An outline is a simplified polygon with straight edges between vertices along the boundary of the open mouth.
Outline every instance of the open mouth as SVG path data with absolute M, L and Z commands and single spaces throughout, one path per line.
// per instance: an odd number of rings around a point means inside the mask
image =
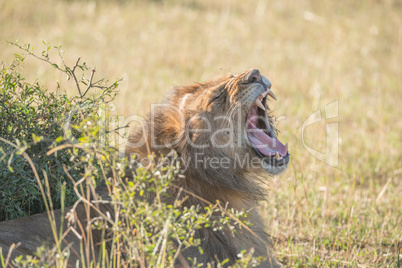
M 274 132 L 271 128 L 269 123 L 269 119 L 266 113 L 265 103 L 266 103 L 267 96 L 271 96 L 272 98 L 276 99 L 274 95 L 270 89 L 266 88 L 256 99 L 250 108 L 246 121 L 246 126 L 248 138 L 253 147 L 259 156 L 267 160 L 272 160 L 271 163 L 279 164 L 280 163 L 289 161 L 288 144 L 285 145 L 279 141 L 276 137 Z

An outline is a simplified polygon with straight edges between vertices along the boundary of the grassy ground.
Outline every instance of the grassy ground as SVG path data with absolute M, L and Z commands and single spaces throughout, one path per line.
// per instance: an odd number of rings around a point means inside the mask
M 237 73 L 250 68 L 257 68 L 271 80 L 278 101 L 269 104 L 280 118 L 281 140 L 289 142 L 292 155 L 291 165 L 287 172 L 272 182 L 268 201 L 262 204 L 269 232 L 276 240 L 276 251 L 279 260 L 288 267 L 398 267 L 397 258 L 401 259 L 402 173 L 402 91 L 402 16 L 402 5 L 400 1 L 246 1 L 214 0 L 166 1 L 34 1 L 0 1 L 0 40 L 29 42 L 39 51 L 43 50 L 42 40 L 55 45 L 63 45 L 67 62 L 72 65 L 80 55 L 92 66 L 97 66 L 97 76 L 105 74 L 111 79 L 123 77 L 120 94 L 116 101 L 120 114 L 127 116 L 134 113 L 145 114 L 152 102 L 160 101 L 171 86 L 201 81 L 229 72 Z M 339 163 L 333 167 L 315 158 L 305 148 L 309 147 L 325 152 L 326 123 L 339 123 Z M 67 89 L 66 79 L 34 59 L 26 62 L 25 75 L 29 79 L 45 82 L 47 87 L 55 89 L 57 80 Z M 339 117 L 306 127 L 302 141 L 302 125 L 309 116 L 319 109 L 325 120 L 324 106 L 338 100 Z M 0 61 L 10 63 L 17 50 L 4 43 L 0 43 Z

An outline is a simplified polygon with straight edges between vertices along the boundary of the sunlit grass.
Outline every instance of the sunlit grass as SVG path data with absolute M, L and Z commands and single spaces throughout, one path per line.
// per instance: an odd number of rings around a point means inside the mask
M 112 80 L 123 77 L 120 94 L 116 102 L 120 114 L 147 113 L 152 102 L 160 101 L 172 86 L 206 80 L 228 72 L 238 73 L 250 68 L 257 68 L 271 80 L 278 101 L 269 103 L 277 116 L 283 116 L 279 124 L 281 140 L 289 142 L 292 155 L 290 169 L 272 182 L 268 201 L 261 205 L 270 235 L 275 236 L 277 257 L 287 266 L 338 267 L 396 267 L 401 245 L 402 187 L 402 120 L 401 66 L 402 58 L 402 5 L 397 1 L 254 1 L 192 1 L 147 1 L 31 1 L 22 3 L 18 1 L 4 1 L 0 3 L 0 40 L 28 42 L 41 52 L 43 39 L 54 45 L 62 45 L 68 53 L 65 57 L 71 64 L 81 55 L 91 66 L 97 66 L 97 75 L 105 74 Z M 329 122 L 339 122 L 339 165 L 332 167 L 316 159 L 306 151 L 301 138 L 302 125 L 308 116 L 319 109 L 324 117 L 324 107 L 334 101 L 339 101 L 339 117 Z M 33 81 L 37 79 L 55 90 L 57 81 L 68 91 L 69 85 L 62 76 L 35 61 L 27 60 L 24 76 Z M 305 129 L 306 144 L 322 152 L 325 148 L 325 121 Z M 0 47 L 0 61 L 10 62 L 17 50 L 2 43 Z

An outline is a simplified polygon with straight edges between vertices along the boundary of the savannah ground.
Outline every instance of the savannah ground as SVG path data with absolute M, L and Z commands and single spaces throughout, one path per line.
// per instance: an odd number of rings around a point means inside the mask
M 268 199 L 261 204 L 268 231 L 274 238 L 277 257 L 286 267 L 399 267 L 401 262 L 402 172 L 402 26 L 402 3 L 398 1 L 216 1 L 33 1 L 0 1 L 0 61 L 11 63 L 14 53 L 22 53 L 13 46 L 8 46 L 3 40 L 30 43 L 39 53 L 44 49 L 43 40 L 53 45 L 63 45 L 66 61 L 72 66 L 79 56 L 91 66 L 97 66 L 97 76 L 105 75 L 111 80 L 123 77 L 115 104 L 120 115 L 127 116 L 134 114 L 145 115 L 151 104 L 161 100 L 172 86 L 202 81 L 230 72 L 238 73 L 250 68 L 257 68 L 271 80 L 278 102 L 273 101 L 268 104 L 279 118 L 280 140 L 290 143 L 291 165 L 285 173 L 271 181 Z M 55 72 L 46 64 L 28 57 L 23 71 L 27 80 L 44 82 L 46 88 L 55 89 L 57 80 L 67 92 L 72 85 L 59 72 Z M 328 148 L 335 148 L 338 143 L 338 152 L 332 166 L 314 157 L 307 148 L 323 153 Z M 338 124 L 336 144 L 326 144 L 326 127 L 330 124 Z M 305 128 L 302 136 L 303 123 L 317 110 L 321 111 L 321 121 Z M 334 118 L 326 120 L 325 106 L 337 102 L 338 112 Z

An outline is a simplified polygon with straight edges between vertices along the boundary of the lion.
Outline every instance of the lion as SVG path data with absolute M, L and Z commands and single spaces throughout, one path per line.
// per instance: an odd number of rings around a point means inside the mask
M 254 256 L 261 256 L 264 260 L 259 267 L 280 267 L 274 257 L 269 235 L 266 233 L 263 221 L 258 212 L 258 202 L 264 199 L 266 191 L 266 177 L 280 174 L 287 169 L 290 157 L 287 144 L 281 143 L 277 138 L 278 134 L 271 113 L 267 104 L 268 96 L 276 100 L 269 80 L 256 69 L 252 69 L 237 75 L 229 74 L 212 81 L 174 88 L 161 105 L 154 105 L 152 111 L 142 126 L 129 137 L 124 154 L 144 165 L 149 164 L 150 154 L 155 162 L 174 151 L 181 163 L 181 175 L 174 181 L 175 187 L 170 187 L 169 196 L 163 201 L 173 203 L 178 197 L 183 197 L 182 207 L 198 206 L 202 208 L 218 201 L 229 209 L 249 211 L 248 220 L 253 224 L 248 228 L 243 228 L 234 233 L 225 228 L 217 232 L 207 228 L 197 230 L 196 237 L 201 239 L 202 255 L 197 248 L 189 248 L 182 252 L 185 259 L 196 258 L 198 263 L 214 263 L 228 259 L 225 268 L 234 264 L 242 250 L 254 250 Z M 42 240 L 51 234 L 49 224 L 39 224 L 48 221 L 45 213 L 21 219 L 0 223 L 0 247 L 7 250 L 12 241 L 24 240 L 20 253 L 24 254 L 33 253 L 38 242 L 34 243 L 34 235 L 39 236 Z M 97 190 L 100 196 L 107 196 L 103 183 Z M 78 210 L 78 217 L 86 215 L 84 209 Z M 23 235 L 17 235 L 19 230 L 23 230 Z M 94 239 L 100 241 L 95 232 Z M 56 212 L 57 217 L 61 217 L 60 212 Z M 4 240 L 5 235 L 9 241 Z M 181 267 L 180 262 L 176 266 Z
M 206 206 L 205 201 L 213 203 L 217 200 L 236 210 L 251 210 L 249 219 L 253 224 L 251 232 L 243 230 L 234 236 L 228 234 L 228 229 L 218 233 L 211 230 L 200 230 L 198 235 L 201 239 L 204 252 L 202 256 L 196 248 L 184 253 L 185 256 L 197 257 L 198 262 L 205 263 L 221 260 L 229 259 L 228 265 L 234 264 L 241 249 L 254 249 L 254 255 L 268 258 L 260 267 L 275 267 L 275 262 L 272 257 L 269 237 L 264 230 L 264 225 L 257 211 L 258 201 L 264 198 L 265 184 L 261 178 L 282 173 L 288 167 L 289 159 L 288 147 L 278 140 L 273 118 L 268 112 L 267 100 L 268 96 L 276 99 L 269 80 L 260 74 L 259 70 L 252 69 L 237 75 L 230 74 L 213 81 L 175 88 L 161 105 L 156 105 L 142 128 L 130 137 L 125 152 L 127 156 L 135 155 L 137 159 L 148 161 L 147 155 L 166 155 L 173 150 L 178 154 L 183 167 L 183 176 L 175 181 L 177 185 L 194 195 L 189 194 L 183 206 Z M 179 193 L 180 189 L 172 187 L 169 202 L 173 202 Z

